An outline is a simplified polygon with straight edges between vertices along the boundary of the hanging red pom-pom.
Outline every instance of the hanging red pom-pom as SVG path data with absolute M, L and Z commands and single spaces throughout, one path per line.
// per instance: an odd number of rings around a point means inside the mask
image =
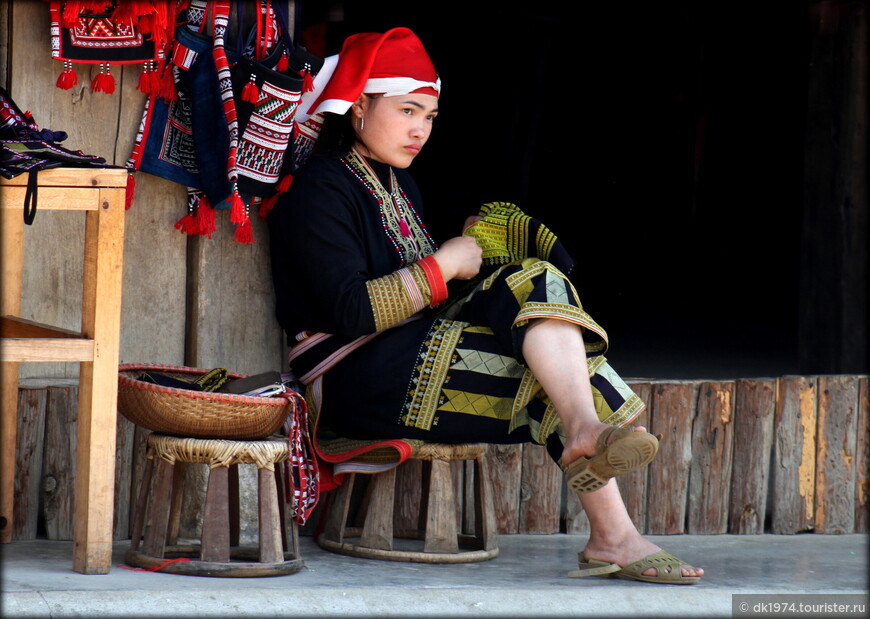
M 303 77 L 303 92 L 310 92 L 314 91 L 314 85 L 313 78 L 310 71 L 306 69 L 305 73 Z
M 210 239 L 216 230 L 216 217 L 214 208 L 210 204 L 204 196 L 197 210 L 198 229 L 198 233 L 205 236 Z
M 282 54 L 277 63 L 275 67 L 277 71 L 282 73 L 286 72 L 289 68 L 289 61 L 287 57 L 286 53 L 282 53 Z
M 94 92 L 103 92 L 107 94 L 113 94 L 115 90 L 115 82 L 114 78 L 109 71 L 109 65 L 105 65 L 100 64 L 100 72 L 92 79 L 91 88 Z
M 156 72 L 158 77 L 155 78 L 159 80 L 159 85 L 155 91 L 166 101 L 176 101 L 178 98 L 178 94 L 173 74 L 172 67 L 168 64 L 164 64 L 163 68 L 158 72 Z
M 151 71 L 148 63 L 147 62 L 141 73 L 140 73 L 137 85 L 137 90 L 146 94 L 150 94 L 153 82 L 151 78 L 152 71 Z
M 240 196 L 236 188 L 231 195 L 230 204 L 230 221 L 234 224 L 240 224 L 248 217 L 246 206 Z
M 63 66 L 64 66 L 63 70 L 58 77 L 56 84 L 57 87 L 64 90 L 69 90 L 78 83 L 78 77 L 74 69 L 71 61 L 64 61 Z
M 86 11 L 93 12 L 94 7 L 92 2 L 80 0 L 68 0 L 65 2 L 61 3 L 61 17 L 60 22 L 62 27 L 69 29 L 74 28 L 78 23 L 80 14 Z M 105 2 L 103 5 L 99 10 L 105 9 Z
M 78 83 L 78 75 L 70 68 L 65 68 L 59 75 L 56 84 L 57 87 L 64 90 L 69 90 Z
M 250 244 L 254 242 L 253 228 L 251 223 L 250 218 L 246 218 L 242 223 L 237 226 L 233 236 L 234 240 L 240 243 Z
M 148 94 L 158 95 L 161 93 L 162 83 L 160 79 L 159 74 L 156 67 L 152 66 L 152 68 L 147 74 L 149 82 L 148 89 Z
M 252 74 L 249 80 L 243 87 L 241 96 L 242 100 L 252 103 L 256 103 L 259 97 L 259 91 L 255 80 L 255 76 Z
M 194 217 L 192 213 L 188 213 L 177 221 L 174 226 L 178 230 L 183 233 L 188 235 L 197 234 L 198 226 L 197 218 Z

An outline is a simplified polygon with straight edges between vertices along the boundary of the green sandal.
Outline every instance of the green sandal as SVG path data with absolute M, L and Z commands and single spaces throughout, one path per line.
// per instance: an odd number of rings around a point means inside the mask
M 617 564 L 586 557 L 582 552 L 578 554 L 579 569 L 569 572 L 566 576 L 578 578 L 593 576 L 618 577 L 624 579 L 663 584 L 695 584 L 700 581 L 700 577 L 689 577 L 683 576 L 680 569 L 684 562 L 664 550 L 660 550 L 622 568 Z M 655 568 L 656 575 L 647 575 L 643 573 L 651 568 Z
M 585 557 L 584 553 L 580 552 L 578 555 L 578 565 L 579 569 L 567 573 L 567 577 L 578 578 L 593 576 L 613 576 L 622 569 L 618 564 Z
M 565 471 L 569 487 L 577 493 L 591 492 L 604 486 L 611 478 L 637 469 L 650 463 L 657 453 L 659 442 L 658 438 L 647 432 L 639 432 L 631 428 L 620 428 L 611 426 L 605 429 L 598 438 L 596 445 L 596 454 L 591 458 L 580 457 L 569 465 Z
M 700 581 L 700 577 L 691 577 L 683 576 L 680 569 L 684 562 L 664 550 L 661 550 L 624 567 L 616 574 L 621 578 L 646 582 L 666 584 L 694 584 Z M 643 574 L 650 568 L 655 568 L 657 575 L 649 575 Z

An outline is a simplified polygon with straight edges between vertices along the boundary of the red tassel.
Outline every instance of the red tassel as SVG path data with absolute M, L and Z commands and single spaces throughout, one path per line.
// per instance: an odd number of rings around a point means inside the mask
M 61 17 L 60 23 L 62 27 L 69 29 L 75 28 L 79 19 L 79 15 L 87 9 L 90 9 L 89 2 L 68 0 L 62 4 Z
M 134 175 L 131 172 L 128 176 L 125 195 L 125 210 L 129 210 L 132 204 L 134 198 L 136 183 Z
M 234 235 L 234 240 L 240 243 L 249 244 L 254 242 L 253 228 L 249 217 L 237 226 Z
M 140 73 L 139 78 L 137 85 L 137 90 L 144 93 L 149 94 L 152 92 L 152 86 L 153 82 L 151 78 L 152 70 L 151 72 L 146 62 L 145 69 Z
M 243 88 L 241 96 L 242 100 L 252 103 L 256 103 L 259 97 L 259 91 L 253 75 Z
M 58 77 L 56 84 L 57 87 L 64 90 L 69 90 L 78 83 L 78 77 L 76 73 L 72 68 L 73 65 L 65 63 L 64 69 Z
M 265 220 L 269 213 L 274 207 L 280 194 L 277 193 L 272 196 L 262 200 L 258 213 L 259 217 Z
M 139 18 L 138 23 L 139 29 L 142 34 L 150 35 L 154 31 L 154 27 L 153 18 L 151 14 L 144 14 Z
M 91 88 L 94 92 L 104 92 L 107 94 L 113 94 L 115 90 L 115 82 L 114 78 L 109 71 L 108 64 L 104 71 L 102 63 L 101 65 L 100 72 L 92 79 Z
M 292 174 L 286 174 L 279 182 L 276 186 L 276 193 L 272 196 L 263 200 L 259 210 L 259 216 L 265 219 L 277 202 L 279 196 L 287 191 L 292 184 L 293 180 Z
M 284 193 L 289 189 L 292 184 L 293 180 L 293 176 L 291 174 L 287 174 L 280 180 L 276 187 L 277 194 Z
M 173 70 L 169 64 L 164 64 L 162 70 L 158 73 L 159 85 L 158 89 L 156 90 L 163 99 L 167 101 L 176 101 L 178 98 L 178 94 L 173 75 Z
M 198 229 L 198 233 L 205 236 L 210 239 L 216 230 L 216 218 L 215 211 L 205 198 L 203 198 L 197 210 Z
M 189 212 L 175 223 L 175 228 L 185 234 L 191 235 L 197 233 L 198 223 L 196 218 Z
M 158 95 L 161 93 L 162 83 L 160 79 L 159 75 L 156 69 L 152 67 L 153 69 L 147 72 L 149 82 L 148 89 L 148 94 Z
M 303 79 L 303 92 L 310 92 L 314 91 L 314 84 L 313 79 L 309 70 L 306 70 Z
M 248 218 L 246 206 L 240 196 L 237 189 L 232 192 L 230 203 L 230 221 L 234 224 L 240 224 Z
M 276 65 L 276 70 L 281 73 L 283 73 L 287 71 L 289 67 L 289 62 L 287 58 L 286 54 L 282 54 L 278 61 Z

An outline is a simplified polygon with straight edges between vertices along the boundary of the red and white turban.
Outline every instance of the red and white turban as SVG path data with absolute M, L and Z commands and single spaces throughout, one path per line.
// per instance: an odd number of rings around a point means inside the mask
M 409 28 L 397 27 L 382 33 L 360 33 L 347 37 L 339 54 L 326 58 L 322 68 L 314 79 L 314 91 L 304 93 L 296 120 L 303 121 L 313 115 L 325 112 L 344 114 L 361 94 L 377 94 L 385 96 L 397 96 L 414 92 L 439 96 L 441 83 L 433 65 L 419 38 Z

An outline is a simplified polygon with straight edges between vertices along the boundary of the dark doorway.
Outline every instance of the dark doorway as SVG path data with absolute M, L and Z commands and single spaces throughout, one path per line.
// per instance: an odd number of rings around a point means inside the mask
M 611 363 L 625 376 L 656 378 L 729 378 L 799 373 L 798 351 L 802 192 L 806 122 L 808 45 L 806 3 L 783 0 L 757 3 L 522 3 L 512 8 L 501 2 L 435 3 L 332 3 L 304 0 L 299 5 L 300 41 L 334 54 L 347 34 L 404 25 L 414 29 L 426 45 L 444 83 L 434 135 L 412 169 L 426 199 L 427 220 L 440 240 L 456 233 L 462 220 L 486 201 L 513 201 L 557 233 L 578 261 L 572 276 L 587 309 L 611 335 Z

